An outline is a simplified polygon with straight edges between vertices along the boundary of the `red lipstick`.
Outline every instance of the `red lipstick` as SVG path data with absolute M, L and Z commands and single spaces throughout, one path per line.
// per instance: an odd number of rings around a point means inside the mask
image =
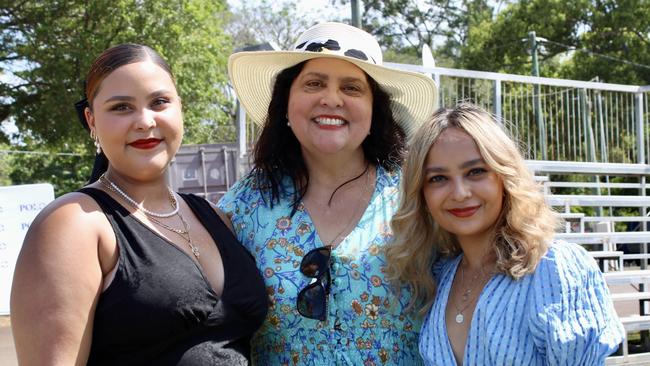
M 162 140 L 160 139 L 152 138 L 148 138 L 150 139 L 140 139 L 129 143 L 129 145 L 135 148 L 142 149 L 151 149 L 159 145 Z
M 451 214 L 457 217 L 462 217 L 460 218 L 468 217 L 472 216 L 478 210 L 480 206 L 473 206 L 471 207 L 459 208 L 448 210 Z

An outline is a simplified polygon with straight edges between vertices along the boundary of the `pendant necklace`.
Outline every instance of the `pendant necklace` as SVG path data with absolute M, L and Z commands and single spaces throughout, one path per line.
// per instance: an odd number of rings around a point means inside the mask
M 177 234 L 187 242 L 190 248 L 193 255 L 199 260 L 200 254 L 199 248 L 193 243 L 190 233 L 189 225 L 179 211 L 177 214 L 183 226 L 183 229 L 174 228 L 152 217 L 148 217 L 151 221 L 168 230 Z
M 356 206 L 349 221 L 334 237 L 326 246 L 332 248 L 336 247 L 339 243 L 335 243 L 340 239 L 344 239 L 344 233 L 346 233 L 350 226 L 356 223 L 353 220 L 358 214 L 362 206 L 363 198 L 363 193 L 359 198 Z M 367 193 L 369 185 L 369 162 L 365 168 L 363 172 L 358 176 L 344 183 L 340 186 L 334 190 L 332 194 L 328 203 L 328 208 L 330 205 L 333 197 L 336 192 L 340 187 L 357 179 L 364 175 L 366 176 L 366 181 L 363 187 L 362 191 L 364 194 Z
M 466 288 L 461 294 L 461 300 L 464 306 L 458 306 L 457 302 L 454 302 L 454 306 L 456 309 L 455 323 L 459 324 L 463 324 L 465 317 L 463 313 L 473 302 L 477 295 L 472 293 L 476 290 L 479 284 L 484 278 L 485 274 L 482 270 L 471 277 L 470 282 L 471 286 Z M 461 284 L 465 285 L 464 274 L 464 270 L 461 263 L 459 263 L 460 270 L 461 274 Z M 480 279 L 481 281 L 477 281 Z
M 150 221 L 159 226 L 180 236 L 188 244 L 193 255 L 199 260 L 200 254 L 199 248 L 195 245 L 191 238 L 189 225 L 180 212 L 178 202 L 172 190 L 168 187 L 168 192 L 170 203 L 173 208 L 173 210 L 167 213 L 157 213 L 146 209 L 129 196 L 112 181 L 105 174 L 100 175 L 99 182 L 111 191 L 117 194 L 121 197 L 128 203 L 144 214 Z M 183 226 L 183 229 L 175 228 L 162 222 L 157 218 L 167 218 L 173 216 L 178 216 Z

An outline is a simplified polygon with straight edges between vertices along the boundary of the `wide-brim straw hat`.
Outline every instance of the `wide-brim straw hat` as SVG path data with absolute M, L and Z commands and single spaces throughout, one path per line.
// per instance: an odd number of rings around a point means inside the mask
M 391 108 L 394 118 L 409 137 L 419 125 L 431 116 L 437 105 L 437 91 L 435 82 L 429 77 L 423 74 L 391 68 L 384 66 L 381 49 L 373 36 L 358 28 L 335 22 L 324 22 L 316 25 L 302 33 L 290 51 L 258 51 L 234 53 L 230 56 L 228 66 L 229 76 L 238 98 L 250 117 L 256 124 L 261 125 L 265 123 L 276 75 L 283 70 L 304 61 L 316 58 L 331 58 L 345 60 L 357 66 L 364 71 L 382 87 L 391 97 Z

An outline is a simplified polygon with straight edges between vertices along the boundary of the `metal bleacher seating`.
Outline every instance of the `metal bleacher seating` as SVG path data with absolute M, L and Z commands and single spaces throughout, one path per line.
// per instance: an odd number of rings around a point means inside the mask
M 542 185 L 548 203 L 555 208 L 565 222 L 562 232 L 557 233 L 556 238 L 583 245 L 599 264 L 612 291 L 612 301 L 629 336 L 640 331 L 640 346 L 634 345 L 635 353 L 629 353 L 632 347 L 628 340 L 624 341 L 617 354 L 607 358 L 606 365 L 650 365 L 650 306 L 650 270 L 648 266 L 650 235 L 650 195 L 646 195 L 649 188 L 645 177 L 650 175 L 650 166 L 643 164 L 624 164 L 550 161 L 526 161 L 536 180 Z M 629 306 L 630 302 L 638 302 L 639 306 Z M 630 309 L 638 310 L 631 313 Z

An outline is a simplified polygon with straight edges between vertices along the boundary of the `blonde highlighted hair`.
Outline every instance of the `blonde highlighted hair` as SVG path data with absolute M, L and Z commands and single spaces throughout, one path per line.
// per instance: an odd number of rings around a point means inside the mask
M 429 213 L 422 191 L 424 180 L 424 165 L 430 149 L 442 132 L 449 128 L 461 129 L 473 138 L 485 162 L 500 178 L 504 186 L 504 201 L 502 211 L 495 225 L 496 230 L 492 247 L 498 271 L 516 279 L 534 271 L 541 258 L 545 253 L 559 223 L 558 217 L 546 203 L 541 189 L 526 166 L 523 158 L 515 143 L 492 115 L 477 106 L 467 103 L 462 103 L 451 109 L 442 108 L 435 112 L 431 119 L 421 126 L 409 142 L 409 150 L 402 177 L 400 205 L 391 222 L 391 227 L 394 234 L 393 241 L 386 247 L 387 267 L 387 278 L 395 282 L 408 285 L 413 293 L 409 308 L 417 308 L 423 315 L 432 304 L 435 294 L 435 285 L 432 275 L 432 263 L 440 256 L 456 256 L 462 252 L 454 235 L 438 226 Z

